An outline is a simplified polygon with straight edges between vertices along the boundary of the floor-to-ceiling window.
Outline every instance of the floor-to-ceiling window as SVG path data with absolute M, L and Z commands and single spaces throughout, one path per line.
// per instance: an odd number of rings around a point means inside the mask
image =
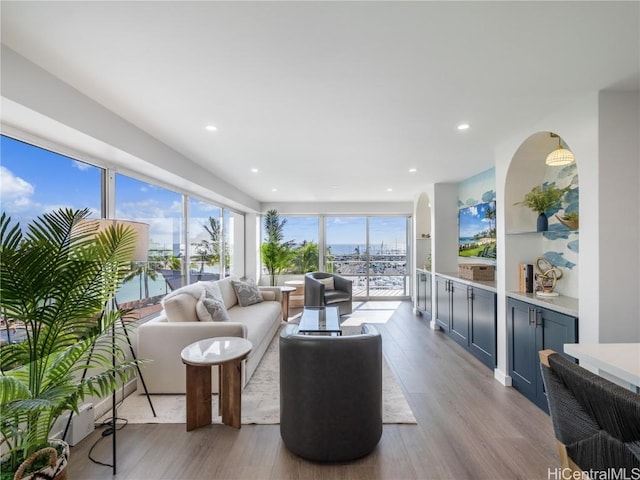
M 225 275 L 238 276 L 243 276 L 245 273 L 245 259 L 244 255 L 245 235 L 245 220 L 243 214 L 225 208 L 223 212 L 223 231 L 225 255 L 225 261 L 227 264 Z
M 88 208 L 90 212 L 89 217 L 101 218 L 101 189 L 103 170 L 60 154 L 47 150 L 4 136 L 0 136 L 0 150 L 2 157 L 0 168 L 0 203 L 2 212 L 11 218 L 12 223 L 19 223 L 23 231 L 37 217 L 61 208 L 67 208 L 77 210 Z M 20 342 L 26 339 L 26 325 L 4 316 L 4 312 L 0 312 L 0 344 Z
M 402 216 L 379 217 L 375 216 L 359 217 L 350 217 L 336 216 L 326 218 L 325 270 L 353 279 L 353 298 L 370 298 L 408 296 L 410 289 L 407 267 L 409 217 Z
M 91 218 L 107 217 L 143 223 L 149 227 L 147 260 L 132 262 L 131 270 L 117 295 L 119 305 L 135 309 L 135 313 L 140 317 L 159 309 L 159 301 L 169 291 L 189 281 L 196 281 L 203 266 L 206 272 L 219 272 L 224 261 L 224 274 L 245 275 L 244 249 L 245 229 L 244 215 L 217 205 L 194 199 L 185 193 L 141 180 L 53 152 L 49 150 L 2 135 L 0 136 L 2 157 L 0 168 L 0 199 L 3 212 L 25 226 L 40 214 L 59 208 L 89 209 Z M 206 240 L 209 248 L 204 263 L 198 245 L 203 246 Z M 218 226 L 218 241 L 212 240 Z
M 286 221 L 283 230 L 285 239 L 292 242 L 292 258 L 288 273 L 296 275 L 319 270 L 320 255 L 319 248 L 319 218 L 316 216 L 285 216 L 281 218 Z
M 117 295 L 118 302 L 126 306 L 140 308 L 157 305 L 165 294 L 183 284 L 182 261 L 184 257 L 184 249 L 182 240 L 182 225 L 183 221 L 182 194 L 121 174 L 115 174 L 115 218 L 122 220 L 132 220 L 148 225 L 148 250 L 147 261 L 135 261 L 131 274 L 126 279 Z
M 408 249 L 407 239 L 409 223 L 407 217 L 368 217 L 368 225 L 369 279 L 368 283 L 369 289 L 367 296 L 371 297 L 409 295 L 409 278 L 407 269 L 408 261 L 407 253 Z
M 353 281 L 353 297 L 367 296 L 368 286 L 368 260 L 367 221 L 366 217 L 352 217 L 338 216 L 336 217 L 325 217 L 325 224 L 324 267 L 325 271 L 339 274 Z
M 223 223 L 222 208 L 207 202 L 191 198 L 189 206 L 189 217 L 190 221 L 188 242 L 190 249 L 190 259 L 189 266 L 191 282 L 205 280 L 217 280 L 228 275 L 229 260 L 227 255 L 223 239 Z

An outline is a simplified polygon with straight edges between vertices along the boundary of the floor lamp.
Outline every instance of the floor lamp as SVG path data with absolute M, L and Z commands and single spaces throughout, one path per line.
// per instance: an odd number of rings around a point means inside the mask
M 99 230 L 105 228 L 109 225 L 121 225 L 131 229 L 136 232 L 136 246 L 134 256 L 132 260 L 135 262 L 148 262 L 149 234 L 149 225 L 144 223 L 127 220 L 105 219 L 101 219 L 100 222 Z M 116 475 L 116 434 L 117 430 L 116 426 L 117 412 L 116 391 L 114 390 L 112 397 L 112 436 L 113 474 Z M 136 366 L 137 372 L 143 386 L 144 391 L 150 406 L 153 416 L 156 417 L 156 413 L 154 408 L 140 368 L 137 364 Z M 137 359 L 124 319 L 121 319 L 121 325 L 131 352 L 132 358 Z M 115 343 L 116 339 L 115 322 L 112 326 L 112 339 L 114 351 L 112 357 L 113 365 L 115 368 Z M 112 307 L 117 309 L 118 305 L 114 296 L 114 301 Z
M 136 247 L 132 261 L 141 262 L 148 262 L 149 229 L 149 225 L 144 223 L 126 220 L 106 219 L 88 219 L 85 221 L 97 224 L 96 234 L 112 225 L 120 225 L 133 230 L 136 234 Z M 112 423 L 111 427 L 112 441 L 112 466 L 114 476 L 116 473 L 116 445 L 117 447 L 116 437 L 117 427 L 116 429 L 117 410 L 116 391 L 114 390 L 112 397 Z M 154 417 L 157 416 L 142 374 L 140 367 L 136 365 L 137 372 L 141 381 L 147 399 Z M 115 349 L 116 339 L 116 327 L 114 322 L 111 327 L 112 343 L 112 366 L 116 367 L 116 353 Z M 137 359 L 125 322 L 121 318 L 121 325 L 131 352 L 133 359 Z M 105 306 L 105 313 L 117 309 L 118 305 L 114 295 L 114 299 Z M 66 438 L 70 425 L 73 413 L 73 411 L 68 420 L 63 437 Z M 86 369 L 83 376 L 83 378 L 86 373 Z

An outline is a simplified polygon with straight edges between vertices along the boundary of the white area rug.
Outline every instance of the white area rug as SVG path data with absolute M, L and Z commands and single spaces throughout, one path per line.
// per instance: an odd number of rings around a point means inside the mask
M 279 350 L 278 346 L 279 334 L 276 334 L 262 360 L 248 384 L 242 392 L 242 424 L 279 424 Z M 153 416 L 146 397 L 142 392 L 138 391 L 125 399 L 121 406 L 117 408 L 117 417 L 126 419 L 131 423 L 186 423 L 185 395 L 152 395 L 151 397 L 157 416 Z M 417 423 L 413 414 L 391 370 L 383 358 L 383 423 L 390 424 L 406 423 L 411 424 Z M 218 398 L 215 394 L 212 401 L 213 423 L 221 423 L 221 418 L 215 415 L 218 410 Z M 360 330 L 357 326 L 343 329 L 345 334 L 353 333 Z M 110 412 L 104 418 L 110 418 Z

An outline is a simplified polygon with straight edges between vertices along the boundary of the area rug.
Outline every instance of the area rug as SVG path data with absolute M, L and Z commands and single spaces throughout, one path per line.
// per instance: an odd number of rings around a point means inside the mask
M 280 404 L 279 391 L 279 335 L 276 335 L 252 377 L 242 393 L 242 424 L 279 424 L 279 408 Z M 151 397 L 157 416 L 153 417 L 146 396 L 138 391 L 126 398 L 117 409 L 117 416 L 126 420 L 130 423 L 186 423 L 185 402 L 185 395 L 152 395 Z M 391 370 L 383 358 L 383 424 L 416 424 L 416 420 Z M 212 401 L 213 423 L 221 423 L 221 418 L 215 415 L 218 411 L 218 396 L 213 394 Z M 345 327 L 342 334 L 353 334 L 359 331 L 360 327 Z M 111 417 L 109 412 L 105 417 Z

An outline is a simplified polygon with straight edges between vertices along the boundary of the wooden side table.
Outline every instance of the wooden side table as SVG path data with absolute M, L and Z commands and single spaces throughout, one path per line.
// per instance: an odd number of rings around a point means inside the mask
M 241 392 L 242 386 L 241 363 L 248 355 L 252 348 L 252 344 L 249 340 L 238 337 L 218 337 L 199 341 L 189 345 L 182 350 L 181 355 L 182 361 L 186 366 L 186 430 L 190 431 L 211 424 L 212 418 L 211 367 L 215 365 L 219 366 L 219 413 L 222 417 L 222 423 L 237 428 L 241 428 Z
M 283 321 L 286 322 L 288 321 L 289 299 L 290 293 L 296 291 L 296 288 L 291 286 L 281 286 L 280 289 L 282 293 L 282 305 Z
M 295 287 L 295 292 L 291 293 L 289 304 L 292 308 L 302 308 L 304 305 L 304 280 L 292 280 L 288 281 L 284 281 L 284 285 L 288 287 Z

